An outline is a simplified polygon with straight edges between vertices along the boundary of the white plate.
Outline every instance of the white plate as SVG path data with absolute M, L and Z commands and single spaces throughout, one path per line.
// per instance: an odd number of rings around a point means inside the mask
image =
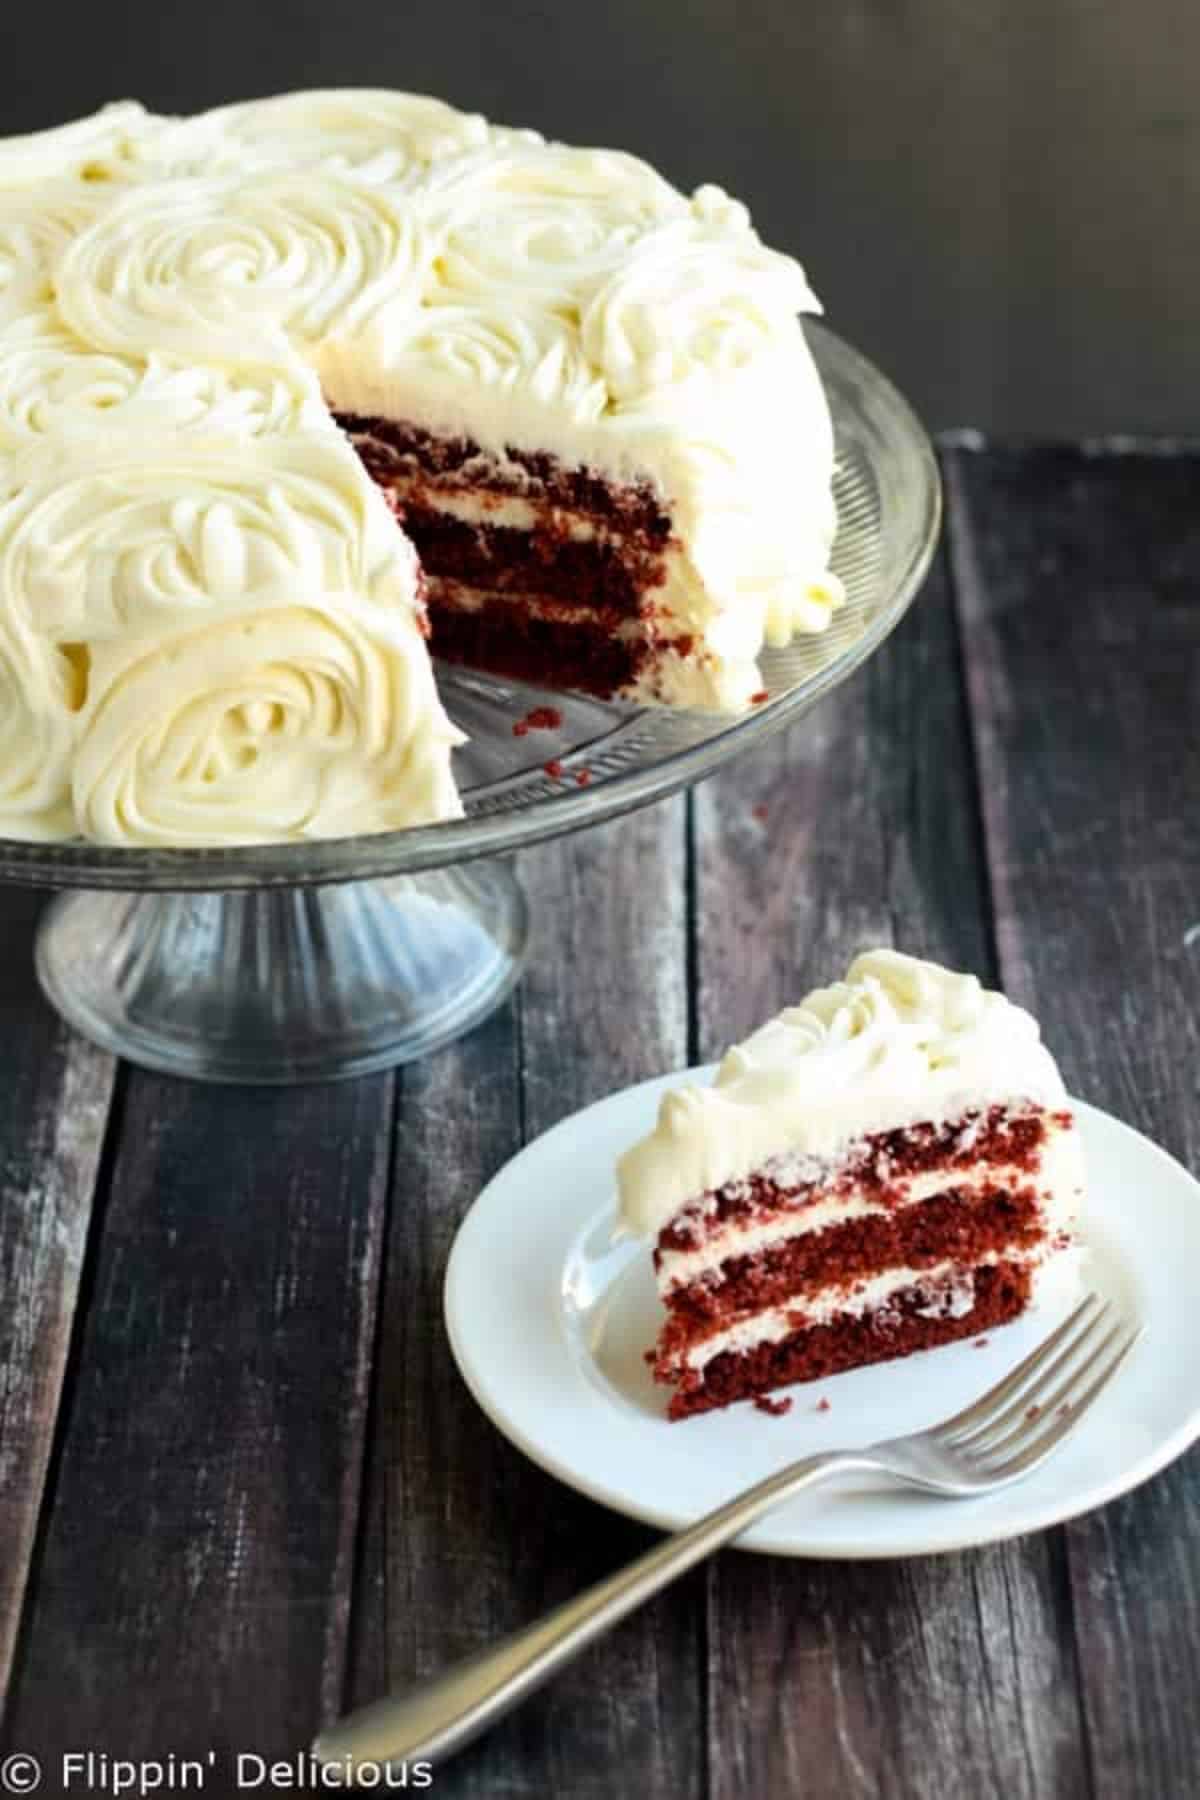
M 1019 1359 L 1059 1316 L 1043 1310 L 989 1334 L 982 1348 L 969 1341 L 791 1389 L 793 1409 L 774 1418 L 745 1403 L 676 1423 L 665 1420 L 666 1390 L 654 1384 L 643 1359 L 661 1320 L 646 1244 L 611 1245 L 614 1158 L 653 1124 L 659 1098 L 678 1074 L 625 1090 L 561 1123 L 515 1157 L 482 1192 L 457 1234 L 446 1276 L 445 1311 L 453 1354 L 477 1402 L 511 1441 L 545 1469 L 599 1502 L 656 1525 L 677 1529 L 793 1458 L 918 1430 L 959 1409 Z M 842 1482 L 797 1498 L 744 1536 L 739 1547 L 780 1554 L 855 1558 L 939 1552 L 1003 1539 L 1075 1516 L 1133 1487 L 1180 1454 L 1200 1431 L 1200 1315 L 1189 1274 L 1200 1264 L 1200 1184 L 1150 1141 L 1093 1107 L 1077 1104 L 1088 1169 L 1085 1279 L 1150 1327 L 1113 1386 L 1059 1453 L 1027 1481 L 992 1496 L 954 1503 L 871 1484 Z

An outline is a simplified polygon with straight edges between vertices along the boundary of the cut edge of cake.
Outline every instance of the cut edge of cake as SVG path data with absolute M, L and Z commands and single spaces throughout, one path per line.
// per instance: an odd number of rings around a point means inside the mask
M 661 393 L 624 412 L 607 400 L 598 416 L 574 416 L 568 371 L 553 359 L 514 382 L 494 375 L 467 392 L 425 356 L 415 360 L 401 335 L 325 343 L 314 360 L 329 405 L 416 544 L 426 576 L 435 654 L 520 679 L 632 702 L 738 713 L 763 693 L 762 649 L 825 630 L 846 596 L 829 564 L 837 521 L 833 499 L 834 439 L 828 404 L 800 321 L 792 314 L 768 354 L 720 379 L 697 367 L 688 394 Z M 521 329 L 498 305 L 492 326 L 499 332 Z M 435 306 L 422 319 L 431 332 L 439 323 Z

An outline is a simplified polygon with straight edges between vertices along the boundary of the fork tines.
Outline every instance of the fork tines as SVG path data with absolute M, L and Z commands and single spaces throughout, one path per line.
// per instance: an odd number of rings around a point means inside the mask
M 934 1427 L 930 1435 L 955 1452 L 977 1462 L 980 1474 L 997 1480 L 1022 1473 L 1044 1457 L 1078 1421 L 1127 1357 L 1144 1330 L 1123 1320 L 1113 1305 L 1090 1292 L 1070 1316 L 1009 1374 L 960 1413 Z

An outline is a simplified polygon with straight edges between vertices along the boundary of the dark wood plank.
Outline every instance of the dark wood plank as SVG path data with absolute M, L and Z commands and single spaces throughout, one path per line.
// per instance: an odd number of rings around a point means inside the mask
M 356 1700 L 424 1674 L 521 1624 L 636 1553 L 652 1535 L 594 1506 L 534 1468 L 481 1417 L 453 1368 L 442 1323 L 441 1285 L 456 1225 L 486 1180 L 519 1146 L 580 1104 L 687 1058 L 682 800 L 531 854 L 520 865 L 534 910 L 535 938 L 529 969 L 512 1010 L 427 1067 L 405 1073 L 400 1111 L 364 1559 L 357 1604 L 361 1634 L 353 1687 Z M 703 1791 L 703 1756 L 698 1659 L 703 1582 L 693 1580 L 629 1623 L 479 1744 L 437 1774 L 446 1794 L 609 1797 L 633 1777 L 645 1794 L 683 1797 Z
M 295 1752 L 340 1697 L 385 1202 L 393 1091 L 391 1077 L 305 1090 L 212 1089 L 134 1073 L 129 1086 L 40 1574 L 22 1641 L 8 1732 L 13 1746 L 48 1758 L 70 1742 L 124 1757 Z
M 497 1460 L 493 1434 L 462 1387 L 450 1357 L 442 1317 L 442 1279 L 453 1233 L 470 1200 L 520 1144 L 520 1102 L 515 1003 L 511 1002 L 470 1035 L 429 1062 L 400 1071 L 389 1225 L 386 1244 L 361 1523 L 360 1555 L 354 1591 L 346 1704 L 355 1705 L 429 1671 L 470 1644 L 453 1641 L 453 1633 L 488 1633 L 491 1594 L 504 1577 L 512 1547 L 474 1528 L 475 1509 L 487 1496 L 486 1469 Z
M 714 1797 L 755 1794 L 936 1796 L 951 1772 L 956 1793 L 1059 1796 L 1080 1791 L 1084 1768 L 1059 1542 L 1051 1536 L 968 1555 L 904 1564 L 794 1564 L 729 1553 L 712 1567 L 708 1720 Z M 897 636 L 850 684 L 777 743 L 698 790 L 695 801 L 700 1051 L 706 1058 L 815 984 L 838 976 L 854 951 L 883 942 L 987 975 L 993 972 L 987 897 L 981 878 L 978 817 L 947 570 L 943 560 Z
M 1010 992 L 1036 1010 L 1073 1090 L 1144 1130 L 1195 1169 L 1200 1161 L 1196 1071 L 1200 1063 L 1200 766 L 1197 595 L 1200 591 L 1200 456 L 1084 455 L 1071 451 L 953 457 L 950 474 L 958 501 L 954 542 L 1003 975 Z M 1068 1528 L 1068 1550 L 1085 1713 L 1096 1791 L 1115 1800 L 1192 1793 L 1200 1757 L 1200 1715 L 1190 1699 L 1200 1684 L 1200 1456 L 1195 1451 L 1138 1493 Z
M 66 1030 L 39 996 L 33 971 L 33 940 L 42 897 L 20 891 L 0 890 L 0 1191 L 0 1544 L 0 1712 L 4 1703 L 54 1435 L 114 1079 L 112 1060 Z

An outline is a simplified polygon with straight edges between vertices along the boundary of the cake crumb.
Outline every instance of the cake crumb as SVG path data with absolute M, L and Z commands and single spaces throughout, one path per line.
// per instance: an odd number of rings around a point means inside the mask
M 750 697 L 750 704 L 756 706 L 763 704 L 769 699 L 769 690 L 759 690 Z
M 990 1341 L 987 1336 L 983 1336 L 975 1340 L 974 1347 L 979 1348 L 986 1347 Z
M 544 764 L 544 772 L 549 776 L 556 779 L 561 778 L 564 772 L 562 763 L 558 759 L 553 759 Z
M 1025 1417 L 1031 1420 L 1039 1416 L 1042 1408 L 1037 1404 L 1033 1404 L 1027 1410 Z
M 765 804 L 760 803 L 753 806 L 751 810 L 752 817 L 761 823 L 766 823 L 768 816 L 768 809 Z
M 558 730 L 563 724 L 563 714 L 559 708 L 551 706 L 540 706 L 533 709 L 522 719 L 512 726 L 513 736 L 523 737 L 533 730 Z
M 583 767 L 577 771 L 575 778 L 577 785 L 583 787 L 589 785 L 592 778 L 590 769 Z
M 819 1413 L 824 1413 L 832 1410 L 828 1398 L 822 1397 L 816 1406 L 815 1410 Z
M 770 1416 L 779 1417 L 786 1415 L 792 1408 L 794 1400 L 790 1397 L 776 1399 L 766 1395 L 759 1395 L 754 1397 L 753 1402 L 755 1409 Z

